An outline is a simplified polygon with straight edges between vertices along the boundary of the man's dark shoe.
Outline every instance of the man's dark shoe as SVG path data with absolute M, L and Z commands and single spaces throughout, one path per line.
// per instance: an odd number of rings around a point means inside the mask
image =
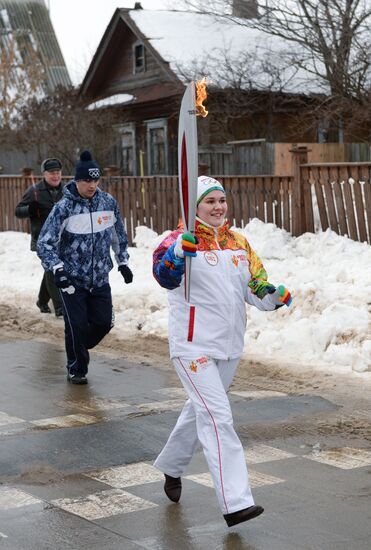
M 166 474 L 163 475 L 165 475 L 165 479 L 164 490 L 168 498 L 173 502 L 178 502 L 180 498 L 181 494 L 182 486 L 181 479 L 180 477 L 176 478 L 170 476 Z
M 39 309 L 41 313 L 51 313 L 51 309 L 49 308 L 48 304 L 40 304 L 39 299 L 36 304 Z
M 86 375 L 76 374 L 71 374 L 69 370 L 68 371 L 67 376 L 67 380 L 73 384 L 84 385 L 82 384 L 87 384 L 88 382 Z
M 63 311 L 61 307 L 60 308 L 56 308 L 55 311 L 55 316 L 58 317 L 62 317 L 63 315 Z
M 230 527 L 243 522 L 247 521 L 256 517 L 260 515 L 264 512 L 264 508 L 258 505 L 254 505 L 252 506 L 229 514 L 223 515 L 227 523 L 228 527 Z

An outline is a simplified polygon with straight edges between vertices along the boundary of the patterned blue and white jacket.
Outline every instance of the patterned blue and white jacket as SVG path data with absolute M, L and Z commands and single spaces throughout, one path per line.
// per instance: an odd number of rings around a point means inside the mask
M 75 181 L 71 181 L 63 190 L 63 198 L 54 206 L 42 228 L 37 244 L 37 253 L 45 270 L 54 272 L 57 267 L 62 266 L 73 283 L 77 286 L 89 289 L 102 286 L 108 282 L 108 275 L 113 266 L 109 247 L 112 247 L 118 265 L 128 264 L 129 255 L 127 251 L 128 243 L 127 236 L 118 207 L 117 201 L 109 194 L 97 188 L 96 192 L 91 199 L 84 199 L 78 193 Z

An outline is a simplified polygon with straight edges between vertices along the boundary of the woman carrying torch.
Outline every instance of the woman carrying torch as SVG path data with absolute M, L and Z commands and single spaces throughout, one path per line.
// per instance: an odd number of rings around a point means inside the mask
M 178 230 L 172 232 L 154 252 L 153 274 L 160 285 L 169 290 L 169 337 L 170 355 L 177 373 L 189 397 L 167 442 L 154 465 L 165 474 L 165 493 L 172 502 L 178 502 L 181 495 L 181 478 L 192 457 L 198 442 L 202 445 L 222 513 L 229 527 L 256 517 L 263 513 L 264 509 L 255 503 L 251 492 L 243 448 L 234 428 L 230 404 L 227 394 L 243 351 L 246 322 L 246 303 L 262 310 L 271 311 L 291 303 L 290 293 L 282 284 L 277 288 L 268 281 L 264 267 L 244 236 L 230 229 L 226 220 L 227 206 L 225 190 L 220 182 L 210 177 L 202 176 L 198 178 L 195 235 Z M 185 299 L 184 284 L 184 268 L 186 255 L 192 256 L 192 272 L 189 302 Z

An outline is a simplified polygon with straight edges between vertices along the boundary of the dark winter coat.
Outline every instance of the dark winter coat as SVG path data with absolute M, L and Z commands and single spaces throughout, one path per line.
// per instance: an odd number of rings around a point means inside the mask
M 16 217 L 21 218 L 30 218 L 31 234 L 31 250 L 36 251 L 38 238 L 42 227 L 54 205 L 57 202 L 62 198 L 64 184 L 62 183 L 57 187 L 51 187 L 43 178 L 43 180 L 29 187 L 24 194 L 21 200 L 18 204 L 15 210 Z M 37 203 L 38 207 L 36 215 L 31 216 L 29 210 L 30 203 Z
M 82 198 L 77 190 L 75 181 L 71 181 L 64 189 L 62 200 L 56 204 L 50 216 L 42 229 L 37 245 L 37 252 L 46 271 L 53 271 L 56 266 L 62 265 L 68 276 L 75 286 L 89 289 L 96 288 L 108 283 L 108 275 L 113 266 L 110 251 L 112 247 L 118 265 L 128 264 L 129 255 L 127 251 L 128 245 L 127 236 L 119 210 L 117 202 L 110 194 L 97 188 L 94 196 L 90 199 Z

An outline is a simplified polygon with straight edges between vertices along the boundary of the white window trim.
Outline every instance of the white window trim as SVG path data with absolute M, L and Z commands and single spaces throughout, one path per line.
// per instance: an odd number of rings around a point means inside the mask
M 152 158 L 151 143 L 150 134 L 150 130 L 158 128 L 164 128 L 164 134 L 165 148 L 164 152 L 165 156 L 165 170 L 164 175 L 168 175 L 169 170 L 168 161 L 168 122 L 166 118 L 159 119 L 153 119 L 144 121 L 146 125 L 147 141 L 148 163 L 147 170 L 149 176 L 158 174 L 151 174 Z
M 122 148 L 121 135 L 127 133 L 132 133 L 133 149 L 133 176 L 137 176 L 137 162 L 136 139 L 136 128 L 135 123 L 127 123 L 125 124 L 120 124 L 114 126 L 118 133 L 120 138 L 120 153 L 122 153 Z

